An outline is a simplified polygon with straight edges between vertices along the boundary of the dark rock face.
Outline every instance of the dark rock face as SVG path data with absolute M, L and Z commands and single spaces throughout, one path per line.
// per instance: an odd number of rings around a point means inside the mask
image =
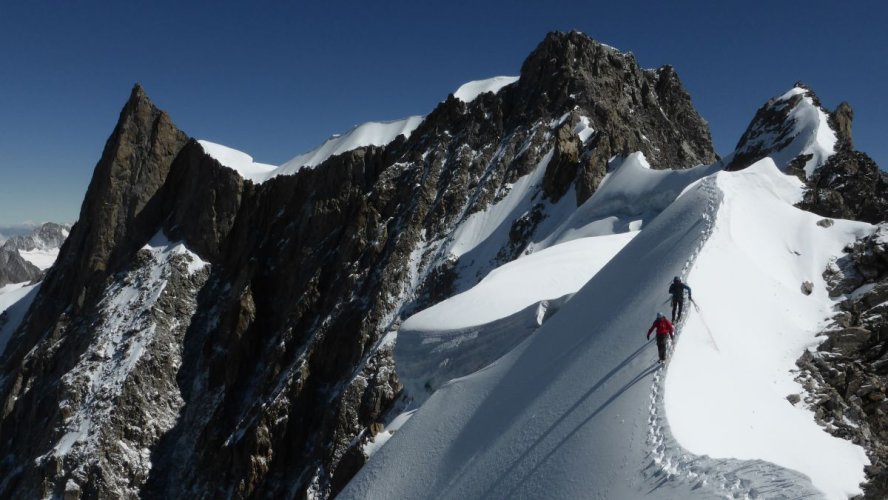
M 674 69 L 667 65 L 654 71 L 641 69 L 633 56 L 600 44 L 580 33 L 550 33 L 523 64 L 519 81 L 514 86 L 502 92 L 505 101 L 517 102 L 510 119 L 525 123 L 539 116 L 557 118 L 563 113 L 573 113 L 565 125 L 574 126 L 579 115 L 588 117 L 596 133 L 589 141 L 594 142 L 581 150 L 581 158 L 573 158 L 572 148 L 562 135 L 558 154 L 566 156 L 549 165 L 561 172 L 547 177 L 561 177 L 561 182 L 547 188 L 547 195 L 557 199 L 557 194 L 567 182 L 567 162 L 582 172 L 576 187 L 578 205 L 586 200 L 596 188 L 611 157 L 641 150 L 654 168 L 674 168 L 713 163 L 718 159 L 712 148 L 708 125 L 696 112 Z
M 859 220 L 872 223 L 877 223 L 887 220 L 888 214 L 888 176 L 867 154 L 847 148 L 841 148 L 808 180 L 808 189 L 799 207 L 826 217 Z
M 199 144 L 189 140 L 136 87 L 97 166 L 80 216 L 22 326 L 0 359 L 0 457 L 0 497 L 14 491 L 30 496 L 257 497 L 335 496 L 363 463 L 362 444 L 397 400 L 401 388 L 392 366 L 391 344 L 385 337 L 405 315 L 442 299 L 483 277 L 483 270 L 519 256 L 552 205 L 573 190 L 578 204 L 594 193 L 613 155 L 641 149 L 654 167 L 683 167 L 715 160 L 706 123 L 695 112 L 673 69 L 642 70 L 631 57 L 576 33 L 553 33 L 527 58 L 518 83 L 466 103 L 451 96 L 428 115 L 408 139 L 400 138 L 383 148 L 365 147 L 332 158 L 314 168 L 256 185 L 204 154 Z M 531 210 L 515 216 L 497 247 L 477 275 L 465 275 L 469 263 L 447 253 L 446 241 L 466 219 L 508 196 L 513 182 L 538 169 L 544 169 Z M 157 234 L 183 243 L 210 265 L 192 271 L 187 254 L 143 248 Z M 584 119 L 595 132 L 584 141 L 575 132 Z M 95 441 L 77 436 L 83 428 L 94 429 Z M 125 325 L 122 337 L 114 336 L 114 325 Z
M 154 196 L 166 178 L 170 164 L 187 138 L 173 126 L 168 117 L 149 102 L 140 87 L 136 86 L 98 163 L 81 210 L 80 219 L 63 245 L 56 263 L 49 271 L 27 317 L 0 357 L 0 455 L 7 457 L 0 465 L 4 479 L 0 486 L 0 497 L 14 491 L 26 496 L 63 494 L 68 476 L 84 463 L 65 463 L 53 459 L 41 461 L 40 466 L 30 466 L 37 458 L 54 456 L 52 449 L 68 431 L 65 420 L 70 414 L 63 401 L 77 401 L 76 393 L 65 393 L 63 377 L 74 369 L 90 348 L 92 328 L 102 320 L 100 301 L 114 273 L 127 269 L 136 252 L 153 234 L 161 219 Z M 102 479 L 91 475 L 72 481 L 71 485 L 84 484 L 83 494 L 87 496 L 114 496 L 113 484 Z M 72 390 L 86 393 L 86 381 L 80 381 Z M 139 411 L 132 406 L 127 412 Z M 117 401 L 110 403 L 127 407 Z

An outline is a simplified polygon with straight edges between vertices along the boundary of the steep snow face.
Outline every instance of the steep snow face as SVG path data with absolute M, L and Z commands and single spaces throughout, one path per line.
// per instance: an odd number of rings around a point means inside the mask
M 418 404 L 443 383 L 455 378 L 469 374 L 489 364 L 506 353 L 531 334 L 633 238 L 638 232 L 579 239 L 519 258 L 494 270 L 472 288 L 408 318 L 399 328 L 395 352 L 395 361 L 399 377 L 408 395 Z
M 256 163 L 251 156 L 235 149 L 208 141 L 204 140 L 198 140 L 198 142 L 206 153 L 215 159 L 221 164 L 236 171 L 245 179 L 251 180 L 255 183 L 260 183 L 267 179 L 271 172 L 278 168 L 277 166 L 266 164 Z
M 317 148 L 297 156 L 282 165 L 272 175 L 289 175 L 304 167 L 310 167 L 315 166 L 332 156 L 341 154 L 354 149 L 369 146 L 383 146 L 388 144 L 400 135 L 408 137 L 419 125 L 425 117 L 419 116 L 412 116 L 405 119 L 387 122 L 371 122 L 356 126 L 345 134 L 333 136 Z
M 801 197 L 802 185 L 796 178 L 781 174 L 771 159 L 765 159 L 740 172 L 718 174 L 717 181 L 727 201 L 719 209 L 713 233 L 687 278 L 700 309 L 691 313 L 684 328 L 665 382 L 665 407 L 672 432 L 679 444 L 698 455 L 764 460 L 805 473 L 828 498 L 843 498 L 862 493 L 858 484 L 864 480 L 863 466 L 869 462 L 862 448 L 830 435 L 815 423 L 811 410 L 791 405 L 785 396 L 804 391 L 794 379 L 795 362 L 804 350 L 819 343 L 815 336 L 835 307 L 821 275 L 832 257 L 841 255 L 843 246 L 872 231 L 869 224 L 839 220 L 829 229 L 815 225 L 821 217 L 792 207 Z M 801 293 L 802 282 L 811 281 L 815 286 L 811 296 Z
M 720 164 L 680 170 L 653 170 L 642 153 L 636 152 L 624 158 L 616 158 L 609 164 L 609 172 L 596 192 L 581 206 L 562 219 L 560 224 L 544 238 L 530 247 L 532 251 L 545 248 L 578 238 L 627 232 L 640 229 L 674 201 L 688 185 L 720 169 Z
M 464 102 L 469 103 L 476 99 L 480 95 L 487 92 L 498 93 L 502 88 L 518 81 L 520 77 L 514 76 L 500 76 L 482 80 L 472 81 L 464 84 L 455 91 L 453 95 L 458 99 Z
M 12 335 L 19 326 L 39 289 L 40 284 L 29 285 L 26 283 L 18 283 L 0 287 L 0 355 L 1 357 L 9 340 Z

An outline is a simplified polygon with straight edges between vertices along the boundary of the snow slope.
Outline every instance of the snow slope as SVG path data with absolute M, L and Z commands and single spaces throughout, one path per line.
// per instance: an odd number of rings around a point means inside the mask
M 721 164 L 678 170 L 652 170 L 642 152 L 635 152 L 623 158 L 615 158 L 609 165 L 609 172 L 596 191 L 585 203 L 562 219 L 561 223 L 544 238 L 531 246 L 531 250 L 545 248 L 577 238 L 618 233 L 640 229 L 649 221 L 672 203 L 688 185 L 718 170 Z
M 628 232 L 634 218 L 648 211 L 642 230 L 547 321 L 507 354 L 472 374 L 444 383 L 442 375 L 453 369 L 434 357 L 441 344 L 457 353 L 449 358 L 460 364 L 460 345 L 481 344 L 483 334 L 502 335 L 499 323 L 521 317 L 526 321 L 534 306 L 484 324 L 473 338 L 444 338 L 448 331 L 433 325 L 463 327 L 487 318 L 472 308 L 472 290 L 406 321 L 395 350 L 399 373 L 409 392 L 440 386 L 373 458 L 344 491 L 342 498 L 528 498 L 749 497 L 787 498 L 825 495 L 833 499 L 858 491 L 866 458 L 860 448 L 830 436 L 814 424 L 812 413 L 789 405 L 784 396 L 799 390 L 788 370 L 807 344 L 812 346 L 819 321 L 829 310 L 819 275 L 844 243 L 868 231 L 866 224 L 840 223 L 828 231 L 815 225 L 816 217 L 791 207 L 800 192 L 798 183 L 784 178 L 769 159 L 746 172 L 709 174 L 718 167 L 701 167 L 685 173 L 647 173 L 637 157 L 622 181 L 615 170 L 600 189 L 566 224 L 541 243 L 554 253 L 575 235 L 612 234 L 615 226 L 595 227 L 609 202 L 629 208 L 619 227 Z M 667 376 L 656 364 L 656 348 L 643 337 L 657 309 L 663 309 L 671 276 L 689 274 L 703 314 L 691 312 Z M 738 306 L 763 277 L 763 269 L 780 277 L 775 285 L 765 280 L 768 293 L 748 308 L 761 307 L 779 329 L 750 335 L 749 322 L 737 323 Z M 512 297 L 509 279 L 494 287 L 497 273 L 475 294 Z M 424 341 L 430 361 L 423 372 L 414 366 L 402 373 L 403 359 L 419 359 Z M 804 277 L 821 286 L 808 298 L 799 290 Z M 742 286 L 732 291 L 723 280 L 744 273 Z M 658 201 L 649 195 L 671 182 L 670 195 Z M 715 327 L 731 338 L 720 343 L 711 333 Z M 522 304 L 518 302 L 489 316 L 502 316 Z M 799 305 L 799 315 L 777 314 Z M 699 252 L 701 271 L 692 265 Z
M 60 248 L 56 247 L 56 248 L 47 249 L 19 250 L 18 252 L 20 256 L 41 270 L 47 270 L 53 265 L 59 254 Z
M 198 140 L 198 142 L 206 153 L 215 159 L 221 164 L 238 172 L 243 178 L 258 183 L 263 182 L 278 167 L 268 164 L 256 163 L 250 155 L 229 147 L 204 140 Z
M 0 288 L 0 314 L 6 314 L 6 321 L 0 321 L 0 355 L 1 357 L 11 336 L 21 323 L 27 311 L 34 299 L 39 289 L 40 284 L 29 285 L 26 283 L 20 283 L 16 284 L 10 284 Z
M 412 116 L 405 119 L 387 122 L 371 122 L 356 126 L 345 134 L 331 137 L 319 147 L 295 157 L 282 165 L 272 175 L 288 175 L 294 173 L 303 167 L 315 166 L 332 156 L 340 154 L 360 147 L 371 146 L 382 146 L 391 142 L 400 135 L 410 136 L 423 120 L 423 116 Z
M 520 77 L 514 76 L 500 76 L 487 79 L 468 82 L 459 87 L 454 93 L 454 97 L 464 102 L 468 103 L 474 100 L 480 95 L 487 92 L 491 92 L 495 94 L 504 87 L 518 81 Z
M 864 480 L 863 466 L 869 462 L 861 448 L 824 432 L 809 410 L 789 404 L 785 396 L 804 390 L 794 379 L 795 362 L 806 347 L 817 345 L 814 333 L 820 331 L 833 307 L 822 274 L 831 256 L 841 255 L 844 245 L 873 231 L 870 224 L 840 220 L 827 229 L 815 224 L 821 217 L 792 207 L 802 196 L 802 184 L 794 177 L 782 175 L 772 160 L 767 158 L 739 173 L 718 175 L 717 184 L 730 202 L 721 206 L 713 234 L 688 276 L 701 312 L 689 316 L 665 382 L 665 406 L 672 433 L 680 444 L 695 454 L 715 457 L 758 458 L 805 473 L 831 499 L 862 493 L 857 485 Z M 814 292 L 808 297 L 800 291 L 803 280 L 814 282 Z
M 317 148 L 297 156 L 280 166 L 256 163 L 250 155 L 232 148 L 205 140 L 198 141 L 206 153 L 216 159 L 221 164 L 236 171 L 244 178 L 258 184 L 279 175 L 290 175 L 302 168 L 316 166 L 331 157 L 357 148 L 369 146 L 383 146 L 391 142 L 400 135 L 409 136 L 423 120 L 423 116 L 413 116 L 406 119 L 388 122 L 369 122 L 355 127 L 345 134 L 333 136 Z
M 532 333 L 630 241 L 638 233 L 630 232 L 622 234 L 583 238 L 516 259 L 494 270 L 475 286 L 410 317 L 399 327 L 395 360 L 400 379 L 405 386 L 406 392 L 417 404 L 448 380 L 471 373 L 487 365 L 506 353 Z

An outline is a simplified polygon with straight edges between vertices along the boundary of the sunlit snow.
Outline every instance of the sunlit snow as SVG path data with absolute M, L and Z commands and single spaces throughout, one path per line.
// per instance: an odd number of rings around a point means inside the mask
M 480 95 L 487 92 L 491 92 L 495 94 L 504 87 L 518 81 L 520 77 L 514 76 L 499 76 L 487 79 L 468 82 L 459 87 L 453 94 L 456 98 L 467 103 L 472 102 Z
M 862 466 L 868 462 L 861 447 L 828 434 L 814 422 L 812 411 L 791 405 L 785 396 L 802 392 L 802 386 L 794 380 L 795 361 L 803 350 L 818 343 L 813 334 L 820 330 L 833 307 L 822 274 L 832 256 L 841 255 L 843 246 L 872 231 L 870 224 L 840 220 L 827 229 L 815 223 L 822 218 L 791 206 L 801 198 L 802 184 L 797 178 L 781 174 L 771 159 L 765 159 L 741 172 L 718 174 L 717 185 L 728 201 L 719 208 L 714 232 L 697 259 L 688 277 L 700 310 L 691 314 L 685 326 L 665 383 L 665 406 L 672 431 L 677 441 L 694 454 L 747 459 L 762 459 L 806 473 L 829 498 L 841 498 L 861 492 L 857 484 L 864 480 Z M 812 295 L 801 293 L 801 284 L 806 280 L 815 283 Z
M 263 182 L 268 176 L 273 171 L 277 168 L 276 166 L 254 162 L 252 157 L 247 154 L 229 147 L 204 140 L 199 140 L 198 142 L 206 153 L 218 161 L 219 163 L 236 171 L 245 179 L 258 183 Z

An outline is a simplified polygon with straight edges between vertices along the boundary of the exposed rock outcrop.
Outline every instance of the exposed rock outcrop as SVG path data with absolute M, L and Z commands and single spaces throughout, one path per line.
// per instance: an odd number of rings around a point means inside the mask
M 826 217 L 859 220 L 872 223 L 884 222 L 888 216 L 888 176 L 867 154 L 847 148 L 841 148 L 827 160 L 826 164 L 814 173 L 808 182 L 808 189 L 799 207 Z
M 598 43 L 581 33 L 550 33 L 522 65 L 521 77 L 514 87 L 504 90 L 503 97 L 507 103 L 514 102 L 517 109 L 510 116 L 512 123 L 533 121 L 534 117 L 557 118 L 573 111 L 572 119 L 564 123 L 573 126 L 578 115 L 588 117 L 595 132 L 590 144 L 583 148 L 583 162 L 567 153 L 567 159 L 583 172 L 576 185 L 578 205 L 593 193 L 607 163 L 613 156 L 641 150 L 654 168 L 672 168 L 714 163 L 717 159 L 712 146 L 708 125 L 696 112 L 674 69 L 669 64 L 652 71 L 640 68 L 633 55 Z M 567 181 L 562 180 L 559 187 L 548 187 L 547 194 L 554 197 Z M 554 162 L 553 167 L 561 172 L 567 169 L 563 160 Z M 555 174 L 566 180 L 566 174 Z M 563 137 L 560 142 L 567 147 Z
M 797 379 L 805 388 L 804 402 L 815 412 L 815 419 L 832 434 L 863 446 L 872 462 L 866 469 L 868 483 L 864 486 L 865 498 L 881 499 L 888 496 L 888 396 L 885 391 L 888 384 L 888 253 L 888 227 L 881 226 L 878 232 L 859 241 L 847 249 L 848 253 L 839 264 L 827 270 L 825 276 L 830 284 L 832 295 L 846 297 L 839 305 L 839 311 L 829 328 L 820 334 L 826 337 L 815 352 L 807 352 L 796 362 L 800 369 Z

